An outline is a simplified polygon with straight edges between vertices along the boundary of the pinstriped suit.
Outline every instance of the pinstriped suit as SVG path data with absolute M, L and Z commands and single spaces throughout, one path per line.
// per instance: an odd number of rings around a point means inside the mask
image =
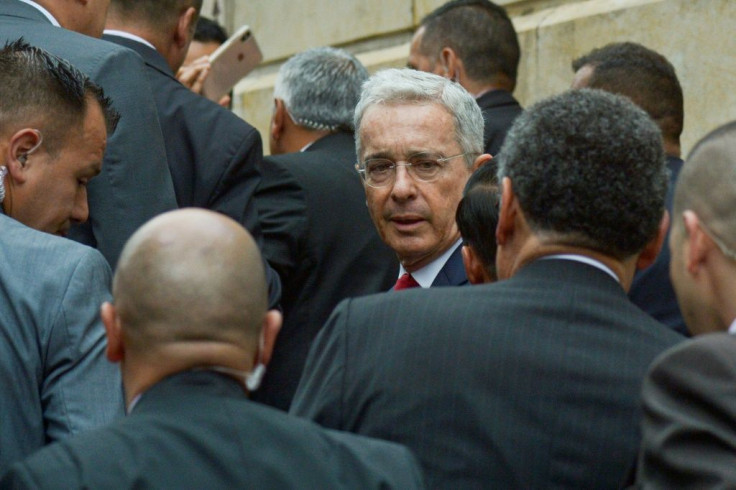
M 414 451 L 424 468 L 428 488 L 612 488 L 619 484 L 638 449 L 639 386 L 653 357 L 682 338 L 632 305 L 621 287 L 606 273 L 586 264 L 561 260 L 538 260 L 524 267 L 510 280 L 483 286 L 413 290 L 346 301 L 337 308 L 314 343 L 290 412 L 329 427 L 400 442 Z

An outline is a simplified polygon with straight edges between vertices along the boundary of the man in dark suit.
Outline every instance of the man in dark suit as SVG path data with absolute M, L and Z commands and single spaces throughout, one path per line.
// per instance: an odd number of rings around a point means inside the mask
M 261 245 L 262 240 L 255 203 L 253 198 L 260 179 L 258 168 L 262 159 L 262 147 L 260 135 L 254 128 L 228 110 L 192 92 L 176 79 L 175 74 L 185 58 L 202 5 L 202 0 L 180 0 L 172 3 L 153 0 L 112 0 L 106 26 L 104 39 L 135 51 L 145 61 L 145 70 L 152 89 L 162 128 L 167 156 L 179 207 L 199 207 L 213 210 L 229 216 L 247 228 Z M 269 266 L 268 270 L 270 305 L 275 308 L 280 296 L 280 280 Z
M 89 223 L 71 228 L 69 237 L 98 248 L 113 268 L 124 243 L 134 230 L 157 214 L 177 207 L 160 129 L 151 92 L 145 77 L 141 60 L 133 53 L 93 38 L 101 36 L 107 10 L 108 2 L 101 0 L 74 2 L 58 0 L 0 0 L 0 41 L 13 40 L 23 37 L 27 41 L 69 61 L 103 88 L 121 115 L 120 123 L 108 143 L 101 176 L 89 184 Z
M 670 264 L 672 281 L 689 330 L 698 338 L 666 352 L 653 364 L 643 387 L 643 438 L 636 481 L 642 488 L 733 488 L 736 484 L 736 467 L 733 463 L 736 441 L 736 314 L 733 298 L 736 287 L 736 148 L 736 122 L 732 122 L 712 132 L 696 145 L 683 168 L 675 192 L 670 243 L 672 258 Z
M 467 284 L 461 253 L 461 239 L 455 220 L 455 212 L 467 179 L 475 168 L 490 160 L 490 156 L 483 153 L 483 121 L 480 109 L 467 92 L 449 80 L 432 74 L 406 69 L 381 71 L 366 81 L 355 114 L 356 142 L 358 161 L 357 168 L 363 178 L 368 209 L 381 238 L 398 256 L 400 264 L 399 279 L 393 288 L 456 286 Z
M 360 178 L 354 167 L 356 159 L 353 131 L 353 113 L 368 73 L 358 60 L 345 51 L 332 48 L 316 48 L 293 56 L 280 69 L 274 89 L 275 102 L 270 137 L 272 156 L 264 158 L 261 181 L 256 197 L 264 239 L 264 254 L 283 280 L 282 306 L 285 320 L 264 383 L 253 396 L 257 400 L 287 411 L 296 387 L 312 340 L 336 305 L 342 299 L 388 290 L 396 280 L 397 265 L 395 255 L 380 239 L 367 211 Z
M 516 32 L 510 19 L 503 8 L 487 0 L 452 0 L 439 7 L 423 19 L 411 42 L 408 67 L 441 75 L 458 83 L 474 96 L 483 113 L 484 123 L 484 151 L 492 155 L 497 154 L 513 121 L 523 110 L 512 94 L 515 87 L 520 50 Z
M 659 130 L 645 113 L 623 98 L 597 91 L 573 91 L 539 103 L 521 115 L 509 133 L 500 156 L 499 171 L 502 193 L 498 230 L 498 283 L 464 288 L 443 288 L 373 296 L 341 302 L 313 344 L 291 411 L 325 426 L 404 443 L 419 456 L 430 488 L 615 488 L 621 481 L 638 448 L 638 394 L 645 371 L 655 356 L 682 338 L 632 305 L 625 294 L 637 266 L 654 260 L 665 230 L 661 227 L 667 179 Z
M 253 240 L 238 222 L 210 211 L 187 209 L 161 215 L 136 232 L 125 247 L 113 283 L 115 302 L 102 305 L 102 317 L 108 335 L 107 358 L 120 364 L 129 415 L 112 425 L 48 447 L 10 469 L 0 484 L 0 488 L 275 488 L 421 488 L 421 473 L 409 451 L 395 444 L 332 432 L 247 400 L 247 392 L 258 384 L 259 363 L 267 363 L 280 323 L 280 313 L 267 310 L 267 291 L 262 260 Z
M 124 413 L 119 373 L 106 361 L 104 329 L 99 316 L 99 303 L 109 299 L 110 266 L 98 251 L 62 237 L 73 223 L 83 223 L 88 215 L 86 185 L 100 173 L 107 136 L 114 131 L 117 115 L 99 87 L 66 62 L 26 43 L 16 41 L 0 49 L 0 282 L 0 411 L 0 475 L 12 463 L 23 458 L 48 443 L 107 423 Z
M 671 214 L 674 189 L 682 165 L 680 139 L 683 128 L 683 93 L 674 68 L 664 56 L 639 44 L 626 42 L 610 44 L 595 50 L 573 61 L 572 65 L 575 72 L 573 88 L 595 88 L 626 96 L 648 113 L 661 129 L 670 177 L 665 209 Z M 632 301 L 655 319 L 688 336 L 689 334 L 681 313 L 668 275 L 670 258 L 667 235 L 661 252 L 654 264 L 643 270 L 637 271 L 629 295 Z

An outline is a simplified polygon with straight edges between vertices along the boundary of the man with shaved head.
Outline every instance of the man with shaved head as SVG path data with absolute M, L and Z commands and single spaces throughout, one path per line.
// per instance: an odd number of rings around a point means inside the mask
M 139 229 L 124 248 L 113 283 L 114 302 L 102 305 L 102 316 L 108 335 L 107 357 L 120 365 L 129 416 L 113 425 L 48 448 L 12 467 L 0 484 L 4 488 L 129 488 L 135 486 L 160 488 L 416 488 L 422 483 L 419 470 L 409 451 L 398 445 L 329 431 L 248 400 L 248 393 L 258 385 L 262 365 L 267 364 L 281 321 L 279 312 L 267 311 L 267 290 L 262 260 L 253 239 L 236 221 L 210 211 L 190 209 L 164 214 Z
M 666 352 L 652 366 L 643 388 L 643 442 L 639 460 L 638 482 L 646 488 L 733 488 L 736 484 L 736 466 L 732 463 L 736 449 L 736 336 L 736 205 L 736 121 L 713 131 L 697 144 L 683 168 L 676 188 L 670 240 L 671 257 L 670 274 L 685 321 L 692 334 L 703 336 Z

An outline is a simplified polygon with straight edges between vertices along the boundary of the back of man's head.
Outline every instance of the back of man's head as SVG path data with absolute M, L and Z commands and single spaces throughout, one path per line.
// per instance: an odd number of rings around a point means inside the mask
M 288 113 L 296 124 L 308 129 L 322 131 L 353 130 L 353 113 L 360 96 L 362 83 L 368 78 L 368 73 L 364 66 L 353 56 L 345 50 L 328 47 L 312 49 L 296 54 L 281 66 L 274 88 L 274 98 L 282 100 Z
M 683 211 L 690 210 L 695 212 L 703 225 L 707 227 L 713 239 L 725 254 L 736 261 L 736 122 L 732 122 L 715 130 L 707 135 L 694 147 L 681 171 L 675 191 L 672 222 L 673 226 L 680 223 Z
M 81 128 L 91 100 L 99 103 L 106 121 L 108 135 L 113 132 L 119 118 L 118 114 L 112 109 L 110 100 L 104 96 L 103 91 L 86 76 L 64 60 L 56 57 L 39 48 L 30 46 L 21 39 L 7 44 L 0 51 L 0 135 L 5 139 L 22 127 L 32 127 L 41 131 L 45 149 L 53 155 L 66 143 L 71 129 Z
M 453 0 L 441 6 L 425 17 L 420 25 L 425 29 L 418 49 L 435 64 L 443 47 L 451 47 L 462 61 L 468 76 L 475 81 L 493 84 L 499 83 L 502 75 L 511 83 L 510 89 L 513 90 L 516 80 L 520 54 L 518 39 L 512 22 L 503 8 L 487 0 Z
M 202 4 L 202 0 L 111 0 L 111 11 L 118 18 L 130 23 L 141 26 L 145 26 L 150 29 L 165 31 L 170 29 L 177 21 L 182 12 L 191 7 L 193 7 L 199 14 Z M 196 22 L 192 24 L 192 28 L 196 27 Z
M 499 180 L 509 177 L 523 213 L 531 229 L 542 241 L 592 250 L 620 260 L 637 255 L 656 235 L 663 215 L 668 179 L 660 131 L 647 114 L 628 100 L 599 90 L 573 90 L 539 102 L 517 119 L 506 139 L 499 157 Z
M 189 345 L 194 348 L 208 349 L 215 345 L 229 346 L 252 353 L 258 348 L 258 340 L 267 306 L 267 293 L 263 264 L 256 244 L 244 228 L 227 217 L 205 210 L 188 209 L 166 213 L 150 221 L 133 235 L 123 250 L 113 282 L 113 296 L 124 334 L 126 351 L 153 355 L 171 345 Z
M 474 172 L 469 179 L 465 188 L 464 195 L 457 208 L 456 219 L 463 241 L 463 245 L 472 248 L 471 252 L 480 262 L 484 270 L 484 280 L 479 282 L 493 281 L 497 279 L 496 264 L 496 229 L 498 222 L 498 214 L 499 194 L 496 165 L 488 163 Z M 477 282 L 471 278 L 472 273 L 468 275 L 473 283 Z M 466 270 L 469 268 L 466 260 Z
M 625 42 L 610 44 L 594 50 L 572 62 L 573 71 L 579 72 L 587 67 L 590 71 L 589 77 L 573 83 L 576 88 L 598 88 L 609 92 L 626 96 L 646 111 L 659 126 L 666 142 L 671 142 L 677 145 L 677 152 L 679 156 L 679 139 L 683 129 L 684 114 L 682 89 L 673 66 L 664 56 L 637 43 Z
M 215 43 L 220 45 L 226 42 L 228 38 L 227 32 L 217 21 L 204 17 L 200 17 L 197 22 L 194 33 L 193 40 L 203 43 Z

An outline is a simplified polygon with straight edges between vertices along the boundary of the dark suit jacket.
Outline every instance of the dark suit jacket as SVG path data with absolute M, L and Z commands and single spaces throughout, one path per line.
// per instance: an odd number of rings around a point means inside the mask
M 179 82 L 163 57 L 154 49 L 137 41 L 113 35 L 105 35 L 104 39 L 135 51 L 144 60 L 149 82 L 151 86 L 165 139 L 166 152 L 179 207 L 200 207 L 219 212 L 232 218 L 247 228 L 262 249 L 263 243 L 254 196 L 260 177 L 258 168 L 262 159 L 262 147 L 260 135 L 255 129 L 230 111 L 209 100 L 194 93 Z M 277 304 L 280 294 L 279 277 L 269 269 L 269 300 L 272 307 Z
M 431 287 L 448 286 L 460 286 L 469 284 L 467 277 L 462 258 L 462 245 L 457 247 L 443 267 L 433 282 Z
M 292 488 L 419 488 L 421 479 L 419 469 L 409 451 L 398 445 L 324 430 L 313 424 L 293 418 L 281 412 L 248 401 L 242 386 L 235 380 L 211 371 L 189 371 L 163 380 L 144 393 L 130 415 L 109 426 L 48 447 L 23 462 L 13 466 L 0 483 L 0 488 L 28 489 L 61 488 L 67 489 L 86 488 L 102 489 L 145 488 L 175 489 Z
M 689 332 L 686 326 L 678 305 L 676 296 L 671 283 L 669 275 L 670 252 L 669 247 L 669 230 L 655 263 L 646 269 L 637 272 L 628 295 L 632 301 L 655 319 L 667 325 L 671 328 L 681 333 L 689 336 Z M 679 173 L 683 164 L 683 160 L 668 155 L 667 164 L 670 174 L 669 185 L 665 203 L 666 208 L 670 214 L 670 220 L 679 219 L 672 215 L 674 190 Z
M 703 335 L 669 350 L 654 362 L 646 378 L 643 389 L 643 438 L 638 467 L 637 483 L 640 488 L 662 488 L 723 489 L 736 487 L 736 384 L 736 337 L 728 334 Z
M 494 156 L 498 154 L 507 133 L 515 119 L 523 110 L 511 93 L 503 90 L 493 90 L 484 94 L 476 100 L 482 111 L 484 120 L 484 151 Z
M 253 396 L 257 400 L 287 411 L 297 385 L 311 342 L 335 306 L 343 299 L 388 290 L 395 281 L 399 264 L 392 250 L 382 242 L 372 222 L 365 203 L 365 195 L 360 178 L 354 167 L 356 159 L 353 135 L 349 133 L 336 133 L 317 140 L 306 151 L 266 157 L 263 163 L 263 179 L 258 189 L 256 198 L 265 240 L 264 253 L 281 277 L 283 282 L 282 306 L 284 311 L 284 323 L 277 340 L 273 356 L 261 387 Z
M 622 481 L 639 445 L 639 391 L 646 369 L 655 356 L 682 338 L 632 305 L 620 286 L 603 271 L 579 262 L 549 259 L 536 261 L 519 270 L 513 278 L 493 284 L 463 288 L 417 289 L 344 301 L 337 308 L 313 344 L 290 412 L 329 427 L 399 442 L 412 449 L 421 461 L 429 488 L 614 488 Z
M 98 248 L 114 269 L 123 246 L 131 234 L 144 223 L 154 216 L 177 207 L 155 106 L 141 60 L 130 51 L 97 39 L 53 26 L 38 10 L 17 0 L 0 0 L 0 41 L 14 40 L 23 37 L 27 42 L 68 60 L 103 88 L 121 117 L 116 131 L 109 136 L 101 174 L 89 182 L 88 193 L 90 215 L 88 224 L 72 228 L 69 237 Z

